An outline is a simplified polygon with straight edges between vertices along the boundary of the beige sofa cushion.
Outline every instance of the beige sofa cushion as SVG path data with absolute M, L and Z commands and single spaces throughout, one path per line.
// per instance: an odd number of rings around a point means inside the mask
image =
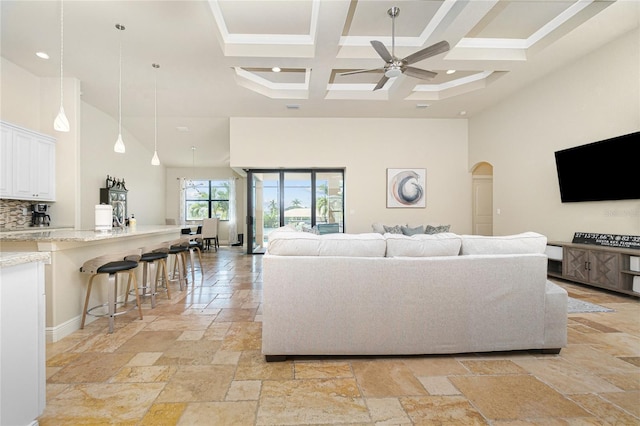
M 269 234 L 269 237 L 267 249 L 268 253 L 276 255 L 287 256 L 303 255 L 308 256 L 317 256 L 319 243 L 318 240 L 318 235 L 305 232 L 292 232 L 277 230 Z
M 461 237 L 453 233 L 423 234 L 418 234 L 410 236 L 393 234 L 386 233 L 385 236 L 387 244 L 387 257 L 418 257 L 441 256 L 456 256 L 459 254 L 461 245 Z
M 462 241 L 461 255 L 487 254 L 516 254 L 539 253 L 544 254 L 546 248 L 547 240 L 546 236 L 533 232 L 526 232 L 520 234 L 501 236 L 461 235 Z
M 336 233 L 334 234 L 328 234 L 319 236 L 320 245 L 318 256 L 335 256 L 358 257 L 384 257 L 386 250 L 386 242 L 382 235 L 375 233 L 351 234 Z
M 284 256 L 332 256 L 355 257 L 385 257 L 386 243 L 384 237 L 378 233 L 355 234 L 344 234 L 340 233 L 320 235 L 302 232 L 278 232 L 270 234 L 268 249 L 269 254 Z

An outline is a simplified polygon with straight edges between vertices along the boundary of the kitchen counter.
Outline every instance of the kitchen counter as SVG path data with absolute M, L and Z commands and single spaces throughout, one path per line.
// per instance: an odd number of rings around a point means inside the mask
M 0 269 L 8 267 L 21 265 L 26 263 L 37 262 L 50 263 L 50 253 L 46 252 L 0 252 Z
M 82 265 L 92 258 L 131 249 L 137 249 L 180 238 L 181 225 L 138 225 L 135 230 L 128 228 L 118 228 L 104 232 L 91 230 L 53 229 L 26 230 L 0 233 L 0 253 L 7 263 L 24 261 L 34 256 L 50 255 L 50 261 L 45 264 L 46 317 L 45 333 L 47 341 L 54 342 L 79 329 L 81 320 L 88 274 L 79 272 Z M 99 285 L 92 293 L 92 302 L 103 303 L 106 299 L 106 286 Z
M 46 227 L 35 227 L 13 228 L 0 228 L 0 235 L 12 233 L 13 234 L 17 233 L 34 232 L 39 232 L 55 230 L 73 230 L 73 227 Z
M 179 232 L 182 227 L 174 225 L 162 225 L 152 226 L 137 226 L 135 230 L 127 227 L 123 228 L 115 228 L 109 231 L 77 230 L 67 228 L 57 229 L 51 229 L 41 228 L 7 232 L 7 231 L 0 233 L 0 243 L 9 242 L 85 242 L 127 237 L 147 235 L 159 233 L 165 233 L 169 230 Z

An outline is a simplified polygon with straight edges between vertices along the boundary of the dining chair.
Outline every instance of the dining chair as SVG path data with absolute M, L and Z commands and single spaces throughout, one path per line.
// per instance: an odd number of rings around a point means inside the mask
M 218 230 L 219 218 L 204 218 L 202 224 L 201 237 L 205 244 L 205 250 L 210 249 L 211 245 L 211 241 L 213 241 L 213 246 L 216 252 L 219 247 Z

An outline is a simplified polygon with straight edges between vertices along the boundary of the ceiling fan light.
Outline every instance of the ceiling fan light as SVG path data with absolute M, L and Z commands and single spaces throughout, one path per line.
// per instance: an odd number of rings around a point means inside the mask
M 158 156 L 157 151 L 154 151 L 154 154 L 152 158 L 151 163 L 154 166 L 158 166 L 160 165 L 160 161 Z
M 117 153 L 125 153 L 125 147 L 121 134 L 119 134 L 116 142 L 114 146 L 114 151 Z
M 69 132 L 70 130 L 70 125 L 68 120 L 65 114 L 63 106 L 61 104 L 59 112 L 54 121 L 54 128 L 56 131 L 65 132 Z
M 400 76 L 402 73 L 402 71 L 398 68 L 389 68 L 389 69 L 385 71 L 385 76 L 389 78 L 392 78 Z

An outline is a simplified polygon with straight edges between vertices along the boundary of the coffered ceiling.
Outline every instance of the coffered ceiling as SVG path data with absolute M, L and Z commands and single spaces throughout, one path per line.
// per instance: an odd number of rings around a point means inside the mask
M 80 79 L 83 100 L 117 119 L 118 57 L 120 40 L 123 52 L 123 126 L 153 151 L 154 77 L 158 82 L 158 151 L 164 166 L 228 166 L 229 156 L 229 117 L 371 117 L 456 118 L 472 116 L 523 87 L 638 26 L 640 2 L 633 0 L 429 0 L 418 1 L 334 0 L 84 1 L 64 2 L 64 75 Z M 40 77 L 58 77 L 60 64 L 60 3 L 56 1 L 1 1 L 2 56 Z M 404 75 L 390 79 L 381 90 L 373 90 L 382 73 L 342 74 L 354 70 L 381 68 L 385 64 L 370 44 L 371 39 L 381 41 L 398 59 L 445 39 L 451 47 L 449 51 L 418 62 L 412 66 L 437 72 L 437 77 L 427 81 Z M 394 5 L 401 9 L 395 21 L 395 45 L 391 45 L 392 21 L 386 11 Z M 51 59 L 45 61 L 35 56 L 36 51 L 46 51 Z M 114 28 L 117 23 L 127 26 L 123 33 Z M 155 75 L 152 63 L 161 64 Z

